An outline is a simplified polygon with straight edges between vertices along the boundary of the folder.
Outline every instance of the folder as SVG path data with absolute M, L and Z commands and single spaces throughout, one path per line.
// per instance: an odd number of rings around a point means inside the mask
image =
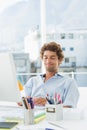
M 4 129 L 10 129 L 18 124 L 18 122 L 0 122 L 0 129 L 6 130 Z

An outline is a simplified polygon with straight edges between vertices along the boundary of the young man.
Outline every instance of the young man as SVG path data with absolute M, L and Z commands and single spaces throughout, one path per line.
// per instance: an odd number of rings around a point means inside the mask
M 63 52 L 60 45 L 54 42 L 49 42 L 51 43 L 44 44 L 41 49 L 40 53 L 42 61 L 43 61 L 46 72 L 46 73 L 41 75 L 30 78 L 28 82 L 26 83 L 25 87 L 25 91 L 27 96 L 30 96 L 34 98 L 34 101 L 36 105 L 45 105 L 46 103 L 46 96 L 49 95 L 49 97 L 54 98 L 55 96 L 55 94 L 59 94 L 64 107 L 76 107 L 78 101 L 79 95 L 79 94 L 76 82 L 72 79 L 68 77 L 65 77 L 59 74 L 58 75 L 58 70 L 59 66 L 62 62 L 64 58 Z

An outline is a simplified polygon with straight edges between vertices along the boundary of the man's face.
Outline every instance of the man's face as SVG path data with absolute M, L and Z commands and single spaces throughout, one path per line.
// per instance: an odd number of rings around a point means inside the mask
M 44 65 L 46 69 L 46 71 L 51 72 L 57 72 L 58 68 L 58 64 L 59 62 L 56 52 L 51 51 L 47 50 L 48 51 L 45 51 L 43 55 L 43 59 Z

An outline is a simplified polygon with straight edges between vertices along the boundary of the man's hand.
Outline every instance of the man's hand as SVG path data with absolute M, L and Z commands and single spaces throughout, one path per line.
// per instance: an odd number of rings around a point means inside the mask
M 18 107 L 19 106 L 23 106 L 22 102 L 17 102 Z
M 46 103 L 46 99 L 41 97 L 37 98 L 34 98 L 34 103 L 35 105 L 44 106 Z

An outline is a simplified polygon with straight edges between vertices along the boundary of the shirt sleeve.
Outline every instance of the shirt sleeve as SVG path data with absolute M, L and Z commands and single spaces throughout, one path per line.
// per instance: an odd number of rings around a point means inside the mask
M 31 96 L 33 83 L 32 81 L 32 77 L 31 80 L 30 78 L 24 86 L 24 88 L 26 95 L 27 96 Z
M 78 102 L 79 96 L 79 92 L 77 84 L 75 81 L 76 80 L 71 80 L 66 90 L 65 89 L 64 99 L 63 106 L 67 106 L 76 107 Z

